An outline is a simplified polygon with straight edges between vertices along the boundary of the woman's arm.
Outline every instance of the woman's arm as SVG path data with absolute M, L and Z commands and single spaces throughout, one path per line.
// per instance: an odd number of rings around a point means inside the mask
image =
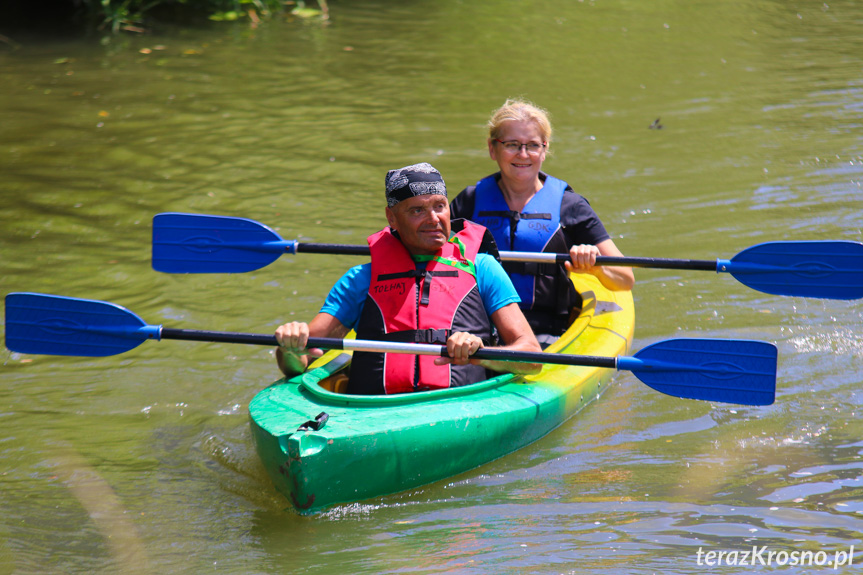
M 623 255 L 610 238 L 595 245 L 575 245 L 570 250 L 570 261 L 565 263 L 566 271 L 580 273 L 589 273 L 597 277 L 606 288 L 615 291 L 631 290 L 635 281 L 634 274 L 631 267 L 605 266 L 595 266 L 597 256 L 623 257 Z

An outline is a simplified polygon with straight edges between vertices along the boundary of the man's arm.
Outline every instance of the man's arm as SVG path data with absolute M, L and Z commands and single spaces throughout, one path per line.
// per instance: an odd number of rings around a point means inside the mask
M 541 364 L 495 360 L 470 359 L 470 356 L 483 347 L 482 340 L 477 336 L 464 332 L 456 332 L 451 335 L 447 342 L 447 350 L 449 358 L 435 358 L 435 363 L 439 365 L 450 363 L 457 365 L 465 365 L 469 363 L 482 366 L 493 371 L 526 374 L 538 373 L 542 368 Z M 490 316 L 498 332 L 505 345 L 489 349 L 530 352 L 542 352 L 541 348 L 526 319 L 516 303 L 511 303 L 499 309 Z
M 477 281 L 485 308 L 493 311 L 490 317 L 503 343 L 502 350 L 540 352 L 541 348 L 518 304 L 520 301 L 509 277 L 498 262 L 492 257 L 485 254 L 479 254 L 476 259 Z M 538 372 L 542 367 L 538 364 L 492 360 L 479 360 L 470 358 L 482 345 L 481 339 L 473 335 L 459 332 L 452 335 L 447 343 L 448 354 L 453 358 L 452 364 L 461 365 L 471 363 L 485 367 L 490 370 L 528 374 Z M 440 358 L 440 363 L 450 362 L 445 358 Z
M 491 318 L 504 344 L 495 349 L 526 352 L 541 352 L 542 349 L 517 303 L 511 303 L 499 309 L 492 314 Z M 543 368 L 541 364 L 499 361 L 495 360 L 472 360 L 472 363 L 478 364 L 494 371 L 524 374 L 536 374 Z
M 308 355 L 315 359 L 324 353 L 318 349 L 304 351 L 309 337 L 322 337 L 343 338 L 351 331 L 345 324 L 353 325 L 360 312 L 371 279 L 370 264 L 363 264 L 349 269 L 333 287 L 327 297 L 321 310 L 309 324 L 301 322 L 292 322 L 284 324 L 277 329 L 275 335 L 281 346 L 276 353 L 277 363 L 284 374 L 289 376 L 301 373 L 307 368 L 309 362 Z
M 310 356 L 316 358 L 324 354 L 321 350 L 316 348 L 305 350 L 309 337 L 321 337 L 342 338 L 346 336 L 350 330 L 342 324 L 337 318 L 330 314 L 321 312 L 310 323 L 298 322 L 287 323 L 276 329 L 275 336 L 280 345 L 276 352 L 277 363 L 281 371 L 287 376 L 291 376 L 304 372 L 308 365 Z

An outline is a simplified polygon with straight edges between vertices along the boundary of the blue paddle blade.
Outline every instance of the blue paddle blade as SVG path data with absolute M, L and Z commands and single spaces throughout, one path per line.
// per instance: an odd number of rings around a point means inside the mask
M 11 293 L 5 297 L 6 331 L 6 347 L 12 351 L 21 353 L 97 357 L 114 355 L 133 349 L 148 339 L 159 339 L 160 326 L 148 326 L 134 313 L 120 306 L 105 302 L 32 293 Z
M 295 242 L 285 241 L 275 232 L 267 226 L 245 218 L 175 213 L 161 213 L 153 218 L 152 266 L 157 271 L 168 273 L 241 273 L 257 270 L 270 264 L 295 246 Z
M 768 242 L 753 246 L 739 253 L 729 261 L 718 260 L 717 271 L 731 273 L 739 282 L 762 292 L 779 295 L 847 300 L 863 298 L 863 243 L 848 241 L 794 241 L 790 242 Z
M 774 402 L 775 396 L 777 361 L 777 350 L 774 345 L 766 342 L 747 340 L 726 340 L 693 338 L 667 340 L 650 345 L 637 352 L 634 357 L 618 357 L 618 369 L 630 370 L 643 382 L 655 390 L 677 397 L 749 405 L 769 405 Z

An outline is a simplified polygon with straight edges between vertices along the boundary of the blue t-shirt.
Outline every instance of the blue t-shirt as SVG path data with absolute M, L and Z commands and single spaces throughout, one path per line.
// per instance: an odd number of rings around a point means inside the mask
M 332 289 L 320 311 L 332 315 L 348 328 L 356 329 L 367 296 L 371 281 L 371 262 L 351 268 L 345 273 Z M 510 279 L 498 261 L 489 254 L 482 253 L 477 255 L 475 262 L 477 284 L 482 301 L 489 317 L 497 310 L 511 303 L 519 303 L 520 299 Z

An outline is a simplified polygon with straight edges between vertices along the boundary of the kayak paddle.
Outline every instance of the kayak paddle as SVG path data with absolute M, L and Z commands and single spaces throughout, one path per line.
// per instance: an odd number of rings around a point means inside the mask
M 655 390 L 677 397 L 749 405 L 768 405 L 773 403 L 775 395 L 777 356 L 777 347 L 766 342 L 746 340 L 692 339 L 671 339 L 652 344 L 632 356 L 604 357 L 487 349 L 478 349 L 473 358 L 534 363 L 591 366 L 630 371 L 640 380 Z M 128 309 L 106 302 L 33 293 L 12 293 L 6 296 L 6 347 L 18 353 L 99 357 L 117 354 L 133 349 L 149 338 L 278 346 L 274 335 L 171 329 L 148 324 Z M 327 349 L 447 356 L 446 346 L 348 339 L 310 338 L 307 347 Z
M 599 256 L 596 263 L 600 265 L 724 272 L 729 273 L 744 285 L 768 294 L 847 300 L 863 298 L 863 243 L 837 240 L 767 242 L 747 248 L 729 260 L 695 260 L 656 258 Z M 158 271 L 168 273 L 237 273 L 253 271 L 269 265 L 283 254 L 316 253 L 355 255 L 370 255 L 368 246 L 333 244 L 301 243 L 295 240 L 284 240 L 274 231 L 261 223 L 245 218 L 175 213 L 161 213 L 153 218 L 152 267 Z M 569 254 L 514 252 L 501 251 L 501 260 L 546 263 L 561 263 L 569 260 Z

